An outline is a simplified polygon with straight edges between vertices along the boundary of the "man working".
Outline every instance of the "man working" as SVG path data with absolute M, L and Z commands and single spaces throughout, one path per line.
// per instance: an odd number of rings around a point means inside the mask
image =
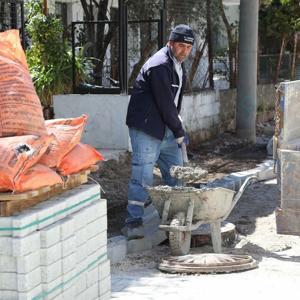
M 127 232 L 128 237 L 143 237 L 143 221 L 144 209 L 150 202 L 148 193 L 144 186 L 151 186 L 153 181 L 153 168 L 157 162 L 165 185 L 175 186 L 178 181 L 170 176 L 170 166 L 183 166 L 182 157 L 179 145 L 183 142 L 185 134 L 179 114 L 181 107 L 186 78 L 182 63 L 187 58 L 191 51 L 194 40 L 194 35 L 192 29 L 186 25 L 178 25 L 171 32 L 167 46 L 160 50 L 151 57 L 148 60 L 141 69 L 135 81 L 127 112 L 126 124 L 128 125 L 132 148 L 132 164 L 131 177 L 128 187 L 128 202 L 127 209 L 128 215 L 126 220 Z

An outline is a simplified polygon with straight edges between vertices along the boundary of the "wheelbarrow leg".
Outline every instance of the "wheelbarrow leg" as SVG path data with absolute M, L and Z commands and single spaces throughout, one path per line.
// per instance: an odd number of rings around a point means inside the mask
M 164 206 L 162 214 L 161 224 L 163 224 L 163 225 L 167 223 L 167 222 L 169 211 L 171 200 L 171 198 L 167 199 L 166 199 L 164 203 Z
M 215 253 L 222 253 L 222 248 L 221 243 L 222 245 L 221 234 L 221 221 L 210 222 L 211 233 L 211 237 L 212 241 L 213 249 Z

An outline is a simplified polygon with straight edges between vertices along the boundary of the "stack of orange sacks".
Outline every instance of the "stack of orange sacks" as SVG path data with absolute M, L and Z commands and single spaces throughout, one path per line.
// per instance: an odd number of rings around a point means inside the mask
M 28 68 L 25 55 L 21 45 L 18 30 L 8 30 L 0 34 L 0 191 L 23 192 L 63 183 L 61 175 L 66 176 L 88 168 L 103 159 L 102 155 L 89 145 L 80 144 L 80 140 L 87 121 L 87 115 L 76 118 L 45 121 L 43 117 L 42 107 L 34 87 Z

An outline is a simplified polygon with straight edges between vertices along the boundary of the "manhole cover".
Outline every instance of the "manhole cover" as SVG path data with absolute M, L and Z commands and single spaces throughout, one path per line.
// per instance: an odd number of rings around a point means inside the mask
M 257 267 L 257 263 L 251 256 L 245 255 L 224 254 L 206 253 L 200 254 L 190 254 L 183 256 L 173 256 L 162 259 L 161 263 L 159 265 L 159 269 L 166 272 L 173 273 L 227 273 L 231 272 L 247 270 L 252 269 Z
M 209 224 L 202 224 L 200 227 L 193 231 L 192 230 L 191 245 L 192 248 L 199 247 L 204 246 L 202 245 L 212 244 L 211 239 L 211 235 L 210 228 Z M 223 246 L 228 246 L 232 244 L 233 244 L 236 238 L 236 232 L 235 225 L 231 223 L 225 221 L 221 223 L 221 234 L 222 242 Z

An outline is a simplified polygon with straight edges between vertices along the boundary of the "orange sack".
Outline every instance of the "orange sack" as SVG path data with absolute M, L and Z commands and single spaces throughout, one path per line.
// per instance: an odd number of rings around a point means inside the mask
M 15 183 L 22 174 L 37 162 L 47 149 L 54 136 L 45 136 L 41 137 L 30 135 L 26 135 L 28 136 L 23 136 L 0 138 L 0 188 L 3 189 L 15 190 Z
M 73 118 L 65 118 L 55 119 L 45 120 L 45 123 L 47 128 L 54 125 L 64 125 L 75 126 L 81 124 L 82 124 L 82 119 L 88 119 L 88 116 L 85 114 L 84 114 L 79 117 Z
M 80 141 L 87 119 L 87 115 L 83 115 L 75 119 L 74 118 L 72 124 L 68 123 L 68 119 L 61 119 L 65 121 L 61 121 L 56 123 L 46 123 L 47 130 L 49 134 L 53 134 L 56 138 L 50 143 L 49 147 L 45 153 L 40 160 L 39 163 L 43 164 L 51 168 L 58 166 L 65 155 L 71 151 Z
M 88 168 L 98 162 L 104 160 L 103 156 L 97 151 L 92 147 L 86 144 L 82 144 L 80 143 L 74 147 L 72 151 L 71 151 L 65 156 L 61 162 L 58 167 L 60 174 L 64 175 L 64 176 L 72 174 Z
M 19 176 L 19 177 L 15 183 L 15 191 L 18 192 L 23 192 L 27 191 L 34 190 L 47 186 L 52 186 L 56 184 L 63 184 L 62 178 L 54 171 L 48 167 L 41 164 L 36 164 L 30 168 L 25 172 Z
M 28 68 L 24 52 L 21 45 L 18 30 L 9 30 L 4 32 L 0 33 L 0 137 L 27 135 L 46 135 L 47 133 L 44 121 L 41 103 L 36 93 Z

